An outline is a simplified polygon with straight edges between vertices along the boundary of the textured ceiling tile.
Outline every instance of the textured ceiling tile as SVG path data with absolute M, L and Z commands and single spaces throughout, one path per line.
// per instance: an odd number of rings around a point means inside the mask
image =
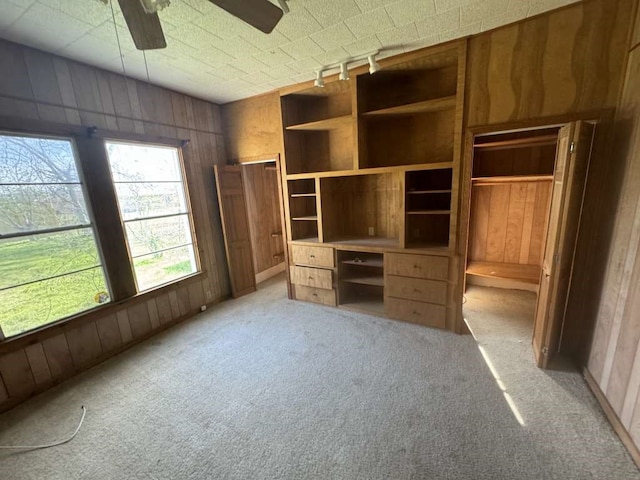
M 447 10 L 458 8 L 462 6 L 473 2 L 475 0 L 435 0 L 436 12 L 440 13 Z M 515 0 L 521 3 L 529 0 Z
M 418 32 L 415 23 L 411 23 L 393 29 L 378 33 L 377 36 L 384 47 L 396 47 L 418 40 Z
M 434 14 L 435 12 L 435 5 L 433 0 L 402 0 L 391 4 L 390 4 L 385 7 L 389 15 L 396 26 L 404 25 L 414 21 Z
M 95 0 L 91 1 L 63 0 L 39 0 L 40 4 L 45 5 L 72 17 L 95 26 L 99 25 L 108 19 L 112 18 L 111 9 L 109 5 L 105 5 Z
M 173 33 L 166 36 L 167 46 L 166 51 L 169 55 L 174 56 L 182 57 L 186 56 L 188 57 L 197 58 L 201 52 L 201 49 L 195 48 L 182 42 L 180 37 L 176 35 L 175 37 Z
M 477 23 L 468 24 L 455 31 L 444 32 L 440 34 L 440 42 L 446 42 L 454 39 L 472 35 L 479 33 L 481 30 L 482 22 L 475 22 Z
M 256 29 L 250 29 L 240 35 L 243 38 L 259 48 L 263 50 L 267 50 L 275 48 L 290 42 L 290 40 L 276 30 L 267 35 Z
M 581 0 L 530 0 L 530 9 L 527 16 L 532 16 L 541 13 L 545 12 L 552 9 L 558 8 L 562 6 L 567 5 L 577 2 Z
M 346 60 L 350 57 L 347 51 L 343 48 L 338 48 L 315 56 L 312 58 L 317 61 L 320 66 L 328 65 L 333 64 Z
M 492 0 L 491 2 L 481 1 L 477 1 L 461 7 L 461 16 L 460 21 L 462 26 L 463 25 L 474 23 L 492 16 L 499 15 L 507 11 L 509 4 L 509 0 Z
M 300 74 L 317 70 L 322 64 L 322 62 L 320 62 L 314 58 L 307 58 L 291 63 L 287 64 L 287 68 L 288 67 L 297 74 Z M 343 51 L 343 56 L 345 53 Z M 324 53 L 320 55 L 325 55 Z
M 178 38 L 180 41 L 198 51 L 204 50 L 211 46 L 214 46 L 221 41 L 221 37 L 220 37 L 192 24 L 186 24 L 173 31 L 168 34 L 173 38 Z
M 395 26 L 384 7 L 381 7 L 350 18 L 344 21 L 345 23 L 352 33 L 358 38 L 366 37 L 378 31 L 382 31 L 390 29 Z
M 364 54 L 378 50 L 383 46 L 380 41 L 375 35 L 371 35 L 373 36 L 366 37 L 344 46 L 344 49 L 348 52 L 350 56 L 356 56 Z
M 405 52 L 408 52 L 437 44 L 441 42 L 440 35 L 436 34 L 429 37 L 419 39 L 413 42 L 407 43 L 404 48 Z
M 158 15 L 162 24 L 168 22 L 174 25 L 179 26 L 190 22 L 203 16 L 203 13 L 192 7 L 182 1 L 174 1 L 169 5 L 171 6 L 159 12 Z
M 247 58 L 240 58 L 231 61 L 227 64 L 245 73 L 249 74 L 264 70 L 268 68 L 268 66 L 262 62 L 253 57 Z
M 208 46 L 200 51 L 196 59 L 201 62 L 210 66 L 216 66 L 228 64 L 229 61 L 233 60 L 233 57 L 226 53 L 212 46 Z
M 275 29 L 291 41 L 299 39 L 321 30 L 324 28 L 301 4 L 290 5 L 291 10 L 289 14 L 285 14 Z
M 325 0 L 323 1 L 319 1 L 309 2 L 305 4 L 305 7 L 316 20 L 325 27 L 329 26 L 361 13 L 361 11 L 353 0 Z
M 69 44 L 58 52 L 60 55 L 91 63 L 98 59 L 107 59 L 118 58 L 120 54 L 120 50 L 115 42 L 106 42 L 96 37 L 90 35 L 86 35 L 75 41 Z M 127 50 L 126 53 L 130 53 L 134 50 Z
M 61 11 L 40 3 L 36 3 L 29 8 L 13 26 L 12 28 L 28 31 L 34 31 L 39 27 L 43 27 L 52 30 L 56 30 L 67 34 L 72 31 L 82 34 L 87 32 L 96 26 L 73 17 Z
M 239 58 L 250 57 L 254 55 L 259 54 L 262 50 L 246 40 L 240 37 L 219 39 L 215 44 L 215 47 L 237 59 Z
M 445 32 L 454 31 L 460 29 L 460 9 L 453 9 L 415 22 L 419 37 L 428 37 L 435 34 L 439 34 Z
M 117 26 L 117 35 L 116 30 L 112 21 L 109 20 L 89 31 L 89 35 L 100 40 L 105 42 L 119 44 L 123 51 L 127 51 L 136 50 L 136 48 L 130 33 L 126 27 Z
M 491 29 L 517 21 L 522 18 L 527 16 L 527 14 L 529 11 L 529 5 L 525 4 L 519 9 L 513 9 L 503 13 L 499 15 L 495 15 L 481 21 L 481 31 L 491 30 Z
M 353 42 L 357 39 L 344 23 L 340 23 L 322 31 L 312 34 L 311 37 L 316 43 L 326 51 L 334 49 Z
M 243 34 L 246 34 L 253 30 L 250 26 L 234 17 L 219 9 L 216 9 L 216 14 L 206 15 L 194 19 L 191 23 L 209 32 L 214 33 L 220 37 L 229 38 L 233 38 Z M 167 9 L 167 14 L 171 11 Z
M 273 78 L 270 80 L 276 80 L 280 78 L 285 78 L 290 77 L 298 73 L 292 69 L 287 65 L 280 65 L 282 66 L 270 68 L 267 72 Z
M 294 62 L 292 61 L 296 60 L 287 54 L 282 50 L 278 48 L 273 50 L 266 51 L 254 56 L 254 58 L 270 67 L 276 67 L 284 64 Z
M 284 45 L 280 47 L 283 51 L 293 58 L 297 60 L 322 53 L 326 50 L 322 48 L 310 38 L 307 37 Z
M 362 12 L 365 12 L 376 8 L 381 7 L 389 3 L 389 0 L 355 0 L 358 6 Z
M 19 6 L 12 3 L 0 2 L 0 33 L 14 22 L 24 13 L 25 9 Z

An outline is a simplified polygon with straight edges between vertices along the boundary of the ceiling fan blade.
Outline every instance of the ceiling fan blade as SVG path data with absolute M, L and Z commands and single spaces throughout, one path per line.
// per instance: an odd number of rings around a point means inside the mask
M 275 27 L 283 15 L 283 11 L 271 3 L 267 0 L 209 0 L 210 2 L 265 33 L 270 33 Z
M 166 42 L 157 13 L 149 14 L 145 12 L 140 0 L 118 0 L 123 14 L 134 42 L 138 50 L 146 50 L 166 48 Z

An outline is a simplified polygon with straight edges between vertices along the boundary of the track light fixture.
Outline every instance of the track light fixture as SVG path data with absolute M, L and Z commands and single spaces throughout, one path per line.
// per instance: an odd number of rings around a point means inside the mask
M 373 53 L 375 54 L 368 55 L 367 58 L 368 61 L 370 66 L 369 69 L 369 74 L 373 74 L 380 70 L 380 66 L 378 62 L 376 61 L 376 57 L 377 53 Z
M 345 81 L 350 79 L 348 68 L 349 64 L 358 62 L 359 66 L 363 64 L 359 62 L 368 61 L 369 63 L 369 73 L 373 74 L 381 70 L 380 64 L 376 61 L 376 57 L 379 53 L 379 51 L 376 51 L 344 60 L 339 62 L 323 66 L 318 70 L 316 70 L 316 78 L 314 82 L 314 86 L 323 88 L 324 84 L 323 74 L 328 71 L 331 70 L 339 69 L 339 79 Z
M 340 64 L 340 70 L 339 79 L 343 81 L 349 80 L 349 75 L 346 62 Z

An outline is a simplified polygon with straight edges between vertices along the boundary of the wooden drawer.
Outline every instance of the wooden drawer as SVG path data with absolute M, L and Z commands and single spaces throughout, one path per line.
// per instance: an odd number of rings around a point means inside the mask
M 408 300 L 399 299 L 388 297 L 385 300 L 385 310 L 388 317 L 396 319 L 427 326 L 439 328 L 446 328 L 446 308 L 445 306 Z
M 332 270 L 327 270 L 308 267 L 292 266 L 290 267 L 291 275 L 291 282 L 294 284 L 320 288 L 330 290 L 333 288 L 332 281 Z
M 335 290 L 329 290 L 301 285 L 295 285 L 295 295 L 296 299 L 331 306 L 337 306 L 336 298 L 336 294 Z
M 447 283 L 442 281 L 404 277 L 391 275 L 388 275 L 385 284 L 385 292 L 387 296 L 437 304 L 442 305 L 446 305 L 447 301 Z
M 296 245 L 291 245 L 292 259 L 294 264 L 299 265 L 306 265 L 330 268 L 334 268 L 335 264 L 334 259 L 334 252 L 333 248 Z
M 385 255 L 385 272 L 390 275 L 396 275 L 409 277 L 433 279 L 434 280 L 448 280 L 448 257 L 444 256 L 434 256 L 407 254 L 389 253 Z

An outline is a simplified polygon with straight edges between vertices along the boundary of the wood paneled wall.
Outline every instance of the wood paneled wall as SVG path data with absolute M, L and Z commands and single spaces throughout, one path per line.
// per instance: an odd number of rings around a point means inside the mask
M 520 182 L 502 185 L 474 186 L 472 190 L 472 201 L 468 258 L 476 261 L 499 262 L 529 265 L 541 265 L 545 240 L 551 187 L 552 181 L 543 182 Z
M 592 0 L 573 5 L 512 25 L 472 37 L 469 42 L 468 61 L 466 124 L 470 126 L 493 124 L 591 111 L 616 106 L 623 78 L 630 20 L 635 0 Z
M 620 424 L 629 434 L 636 447 L 640 449 L 640 81 L 640 46 L 632 39 L 622 99 L 616 118 L 616 134 L 612 160 L 622 166 L 623 181 L 620 200 L 615 216 L 615 228 L 612 245 L 608 255 L 608 269 L 599 308 L 595 332 L 587 369 L 606 399 Z M 640 12 L 638 11 L 636 25 L 635 40 L 640 34 Z M 636 461 L 640 463 L 640 455 L 636 455 Z
M 42 120 L 61 124 L 91 126 L 110 131 L 116 138 L 119 132 L 190 140 L 183 152 L 203 273 L 198 276 L 97 311 L 22 339 L 17 339 L 0 344 L 0 411 L 105 359 L 164 328 L 199 311 L 201 305 L 218 301 L 228 296 L 230 291 L 213 177 L 213 164 L 224 163 L 225 156 L 219 107 L 207 102 L 29 48 L 0 40 L 0 64 L 3 70 L 0 80 L 0 114 L 23 120 Z
M 282 153 L 283 149 L 281 108 L 279 95 L 276 91 L 267 94 L 226 104 L 222 108 L 222 113 L 228 159 L 234 162 L 249 158 L 255 158 Z

